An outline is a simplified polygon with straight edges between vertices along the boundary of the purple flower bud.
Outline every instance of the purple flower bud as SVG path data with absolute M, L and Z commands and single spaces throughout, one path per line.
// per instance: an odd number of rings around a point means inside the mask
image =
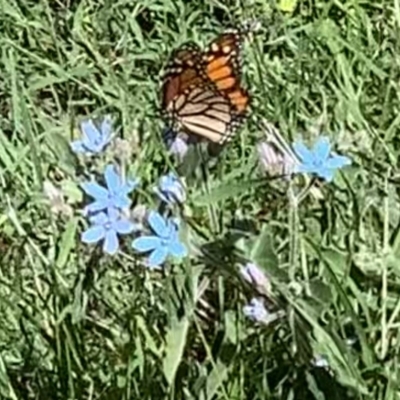
M 271 285 L 270 281 L 266 276 L 262 270 L 255 264 L 251 263 L 247 263 L 246 265 L 241 267 L 240 273 L 244 280 L 253 285 L 254 285 L 257 290 L 262 293 L 267 294 L 271 292 Z
M 265 172 L 272 176 L 279 175 L 290 175 L 294 170 L 296 162 L 290 155 L 280 151 L 272 142 L 260 142 L 257 146 L 258 156 L 262 167 Z

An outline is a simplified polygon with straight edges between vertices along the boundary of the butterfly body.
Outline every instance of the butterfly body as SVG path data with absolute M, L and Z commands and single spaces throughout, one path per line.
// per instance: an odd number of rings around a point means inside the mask
M 173 128 L 200 139 L 204 138 L 212 142 L 222 144 L 230 140 L 235 130 L 245 118 L 250 98 L 246 90 L 241 86 L 240 77 L 240 50 L 243 38 L 242 31 L 230 31 L 222 34 L 209 45 L 208 51 L 203 51 L 197 46 L 192 44 L 184 46 L 174 52 L 168 65 L 163 83 L 162 94 L 162 108 L 172 122 Z

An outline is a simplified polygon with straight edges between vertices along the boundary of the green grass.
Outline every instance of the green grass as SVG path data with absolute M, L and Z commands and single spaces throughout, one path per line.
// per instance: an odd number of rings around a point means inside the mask
M 292 14 L 281 12 L 278 4 L 259 1 L 93 1 L 0 1 L 0 338 L 0 399 L 327 399 L 400 399 L 399 368 L 400 256 L 399 143 L 399 59 L 400 1 L 332 0 L 299 1 Z M 83 201 L 76 185 L 87 175 L 67 147 L 82 119 L 112 114 L 123 138 L 139 142 L 126 169 L 142 179 L 135 202 L 150 208 L 156 205 L 149 191 L 160 176 L 178 165 L 167 154 L 160 138 L 164 124 L 159 113 L 160 75 L 172 49 L 190 39 L 204 46 L 224 28 L 251 18 L 261 20 L 262 31 L 244 45 L 243 76 L 253 98 L 251 117 L 215 163 L 208 166 L 206 184 L 199 170 L 189 179 L 184 232 L 192 257 L 159 273 L 145 269 L 127 245 L 115 258 L 80 243 L 79 237 L 86 224 L 80 213 Z M 353 164 L 335 177 L 334 183 L 319 185 L 320 198 L 309 195 L 297 207 L 288 199 L 286 182 L 265 180 L 257 164 L 256 141 L 264 136 L 257 123 L 264 120 L 274 123 L 289 141 L 301 136 L 311 143 L 321 132 L 329 135 L 337 151 L 352 158 Z M 258 326 L 244 317 L 241 309 L 255 293 L 240 280 L 237 268 L 244 259 L 259 263 L 271 278 L 274 306 L 285 311 L 285 316 L 269 326 Z M 46 179 L 63 188 L 74 216 L 54 216 L 42 191 Z M 329 360 L 329 369 L 314 366 L 313 359 L 322 354 Z M 292 190 L 300 191 L 303 180 L 297 179 Z

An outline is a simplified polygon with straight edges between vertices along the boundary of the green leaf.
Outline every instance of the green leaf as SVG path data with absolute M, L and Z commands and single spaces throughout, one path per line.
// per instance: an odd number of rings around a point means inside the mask
M 320 279 L 313 279 L 308 283 L 312 296 L 313 299 L 316 300 L 325 305 L 329 305 L 332 302 L 333 298 L 331 287 L 324 282 Z
M 75 181 L 68 179 L 64 179 L 61 184 L 61 188 L 63 193 L 66 197 L 68 201 L 69 204 L 74 204 L 82 202 L 83 198 L 83 194 L 81 189 L 79 187 Z
M 74 218 L 69 221 L 63 234 L 61 240 L 59 248 L 59 252 L 56 263 L 59 268 L 63 268 L 66 264 L 68 260 L 69 255 L 71 251 L 75 246 L 76 242 L 75 238 L 77 229 L 78 222 L 78 218 Z
M 285 280 L 286 276 L 283 271 L 279 269 L 279 261 L 277 256 L 274 250 L 272 233 L 271 233 L 269 225 L 265 225 L 261 233 L 255 242 L 251 252 L 250 258 L 252 262 L 253 262 L 265 271 L 267 275 L 281 280 Z
M 313 375 L 312 375 L 308 372 L 306 372 L 306 378 L 310 392 L 312 393 L 316 400 L 326 400 L 326 399 L 323 393 L 320 391 Z
M 226 341 L 235 345 L 239 343 L 240 339 L 240 336 L 245 336 L 239 334 L 243 333 L 238 329 L 237 322 L 238 324 L 237 318 L 237 314 L 232 310 L 230 310 L 224 313 L 225 331 L 225 337 Z
M 205 206 L 213 204 L 227 200 L 232 198 L 241 196 L 250 190 L 257 188 L 260 184 L 259 182 L 251 181 L 241 182 L 240 184 L 236 184 L 231 182 L 226 182 L 219 186 L 211 190 L 210 193 L 193 198 L 193 203 L 197 206 Z M 259 183 L 259 185 L 256 184 Z
M 166 353 L 163 362 L 163 369 L 165 377 L 170 386 L 174 381 L 177 370 L 182 359 L 183 354 L 186 341 L 187 334 L 189 326 L 189 322 L 187 318 L 183 318 L 182 320 L 174 322 L 167 334 L 166 339 Z
M 7 368 L 6 365 L 2 356 L 0 356 L 0 394 L 4 396 L 3 398 L 5 398 L 15 400 L 18 398 L 15 392 L 14 391 L 7 372 Z
M 225 364 L 219 361 L 214 366 L 213 370 L 211 372 L 208 376 L 206 386 L 207 384 L 207 400 L 213 399 L 218 389 L 227 377 L 228 370 Z
M 66 137 L 57 132 L 53 132 L 48 138 L 48 139 L 51 144 L 51 149 L 54 155 L 58 161 L 58 166 L 68 173 L 69 175 L 74 176 L 77 165 L 77 159 L 75 155 L 71 151 L 70 147 L 69 142 Z

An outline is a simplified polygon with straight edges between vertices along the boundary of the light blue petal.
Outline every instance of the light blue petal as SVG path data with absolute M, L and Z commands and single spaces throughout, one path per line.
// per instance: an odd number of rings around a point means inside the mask
M 177 180 L 176 176 L 172 173 L 170 173 L 166 175 L 161 177 L 159 183 L 160 189 L 164 191 L 167 190 L 167 191 L 172 189 L 170 188 L 173 188 Z
M 244 306 L 242 310 L 243 310 L 243 314 L 247 317 L 249 318 L 253 318 L 254 312 L 254 307 L 247 305 L 245 306 Z
M 161 177 L 160 177 L 159 181 L 159 185 L 158 186 L 162 189 L 160 190 L 165 190 L 165 188 L 169 186 L 171 184 L 169 179 L 168 175 L 166 175 Z
M 162 200 L 167 203 L 173 203 L 177 202 L 181 203 L 185 200 L 186 196 L 185 190 L 180 180 L 175 174 L 171 172 L 167 175 L 160 178 L 159 186 L 156 192 L 161 199 Z
M 268 312 L 265 307 L 263 303 L 259 300 L 255 298 L 253 298 L 250 303 L 249 305 L 243 307 L 243 312 L 246 316 L 255 321 L 261 322 L 267 318 L 268 316 Z
M 168 176 L 169 181 L 169 185 L 170 185 L 172 191 L 175 188 L 179 188 L 179 189 L 183 187 L 180 179 L 178 176 L 171 172 Z
M 124 184 L 121 184 L 121 186 L 119 189 L 119 193 L 125 195 L 129 194 L 129 193 L 137 187 L 140 181 L 141 180 L 134 178 L 136 179 L 131 179 L 127 180 Z
M 85 182 L 81 184 L 81 186 L 85 193 L 94 198 L 97 200 L 101 200 L 104 201 L 108 196 L 108 191 L 97 183 L 93 182 Z
M 109 202 L 107 208 L 106 208 L 108 216 L 109 214 L 113 215 L 112 213 L 116 212 L 118 217 L 121 215 L 121 210 L 113 205 L 112 202 Z M 109 217 L 110 222 L 113 223 L 118 218 L 110 219 Z
M 186 248 L 181 242 L 177 241 L 172 241 L 168 247 L 168 249 L 171 255 L 172 255 L 175 257 L 181 258 L 187 256 L 188 253 Z
M 126 196 L 125 196 L 118 195 L 114 197 L 112 202 L 115 207 L 121 209 L 129 207 L 131 205 L 132 201 Z
M 108 217 L 105 212 L 101 212 L 90 217 L 89 219 L 92 224 L 97 225 L 103 225 L 107 223 L 108 221 Z
M 168 251 L 166 247 L 157 247 L 151 254 L 148 259 L 148 261 L 149 267 L 153 268 L 159 266 L 164 263 L 167 257 L 168 253 Z
M 150 226 L 155 233 L 160 237 L 167 238 L 169 235 L 169 231 L 168 226 L 166 222 L 162 216 L 158 213 L 154 211 L 150 211 L 148 219 Z
M 328 137 L 323 136 L 323 137 L 318 138 L 317 142 L 315 144 L 313 149 L 314 157 L 318 160 L 323 161 L 327 160 L 328 157 L 331 150 L 331 146 Z
M 101 136 L 99 131 L 95 125 L 92 120 L 86 120 L 81 123 L 81 130 L 83 135 L 84 141 L 87 145 L 91 144 L 92 145 L 96 145 L 100 140 Z
M 175 191 L 171 191 L 175 200 L 180 203 L 182 203 L 185 201 L 186 197 L 186 193 L 184 188 L 180 183 L 178 187 L 177 185 L 174 190 Z
M 132 241 L 132 246 L 136 251 L 141 252 L 147 252 L 155 249 L 162 246 L 161 240 L 158 237 L 154 236 L 144 236 L 136 239 Z
M 103 146 L 104 147 L 102 143 L 95 143 L 97 144 L 92 144 L 88 145 L 90 152 L 95 153 L 99 153 L 103 150 Z
M 307 174 L 316 173 L 318 169 L 312 164 L 300 164 L 295 166 L 295 172 L 300 173 L 309 173 Z
M 119 218 L 121 214 L 120 213 L 116 208 L 112 207 L 108 207 L 107 209 L 107 213 L 108 221 L 112 223 L 117 221 Z
M 312 152 L 301 142 L 295 142 L 293 145 L 293 149 L 296 154 L 301 160 L 304 163 L 312 163 L 314 160 L 314 156 Z
M 109 164 L 105 169 L 104 175 L 107 187 L 111 193 L 118 193 L 121 186 L 121 178 L 117 172 L 115 166 L 111 164 Z
M 119 244 L 117 235 L 115 231 L 111 229 L 106 232 L 105 239 L 103 246 L 103 251 L 108 254 L 112 255 L 116 253 L 119 247 Z
M 180 222 L 181 222 L 179 218 L 175 217 L 171 217 L 169 220 L 168 224 L 170 228 L 177 232 L 180 226 Z
M 328 182 L 331 182 L 333 178 L 334 174 L 334 170 L 333 169 L 329 169 L 324 167 L 325 168 L 320 168 L 317 173 L 318 176 L 324 179 Z
M 81 234 L 81 241 L 85 243 L 95 243 L 101 240 L 105 237 L 105 230 L 103 226 L 93 226 L 95 227 L 91 227 Z
M 325 164 L 325 167 L 331 169 L 338 169 L 343 167 L 344 166 L 349 165 L 351 164 L 351 160 L 348 157 L 335 155 L 330 158 L 329 158 Z
M 176 218 L 170 218 L 169 220 L 168 218 L 167 224 L 169 232 L 168 237 L 170 240 L 170 242 L 177 241 L 179 241 L 179 220 Z
M 100 201 L 95 201 L 86 206 L 84 210 L 85 213 L 93 213 L 107 209 L 109 206 L 108 200 L 98 200 Z
M 122 234 L 128 234 L 134 231 L 136 226 L 136 225 L 131 222 L 128 220 L 124 219 L 120 219 L 113 224 L 113 228 L 117 233 Z
M 169 173 L 165 175 L 170 182 L 174 183 L 175 181 L 179 181 L 179 179 L 177 175 L 173 172 L 172 171 L 170 172 Z
M 76 153 L 83 153 L 87 152 L 87 148 L 84 145 L 84 144 L 82 140 L 77 140 L 72 142 L 71 141 L 70 146 L 71 150 Z
M 101 124 L 101 132 L 103 141 L 106 142 L 110 140 L 112 131 L 112 120 L 110 116 L 105 116 Z

